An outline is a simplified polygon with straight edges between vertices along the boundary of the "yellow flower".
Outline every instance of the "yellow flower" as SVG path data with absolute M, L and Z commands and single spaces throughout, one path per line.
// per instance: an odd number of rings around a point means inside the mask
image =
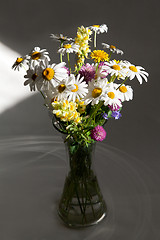
M 76 124 L 81 122 L 80 112 L 77 111 L 78 105 L 77 103 L 72 102 L 68 102 L 68 100 L 63 100 L 65 101 L 58 101 L 60 102 L 56 101 L 52 102 L 52 105 L 54 109 L 53 112 L 54 115 L 55 113 L 56 117 L 60 118 L 61 121 L 68 122 L 72 121 L 76 123 Z
M 91 42 L 90 36 L 92 33 L 89 28 L 86 28 L 83 26 L 79 27 L 78 27 L 76 39 L 75 37 L 75 43 L 79 45 L 79 50 L 77 54 L 78 59 L 77 64 L 79 65 L 84 63 L 84 59 L 88 57 L 88 53 L 90 52 L 89 43 L 90 40 Z
M 94 50 L 91 54 L 91 58 L 94 59 L 95 62 L 108 61 L 109 60 L 109 56 L 105 51 L 101 50 Z

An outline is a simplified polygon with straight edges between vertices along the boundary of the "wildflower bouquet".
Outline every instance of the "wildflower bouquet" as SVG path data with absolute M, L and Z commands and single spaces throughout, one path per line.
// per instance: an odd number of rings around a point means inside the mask
M 111 59 L 114 54 L 118 54 L 122 55 L 123 51 L 107 43 L 102 43 L 103 50 L 97 48 L 97 35 L 101 33 L 107 33 L 108 29 L 107 24 L 95 25 L 87 27 L 82 26 L 78 27 L 75 39 L 61 35 L 51 34 L 51 38 L 61 43 L 58 51 L 60 58 L 60 63 L 50 63 L 49 52 L 36 46 L 28 55 L 18 58 L 13 65 L 13 69 L 20 69 L 21 66 L 27 67 L 26 72 L 24 85 L 29 85 L 31 91 L 38 90 L 44 98 L 46 106 L 52 115 L 54 127 L 60 132 L 64 134 L 68 146 L 71 170 L 66 180 L 65 186 L 59 209 L 60 214 L 64 221 L 72 225 L 92 224 L 94 222 L 98 222 L 104 214 L 105 210 L 105 205 L 94 173 L 91 166 L 91 154 L 94 142 L 103 140 L 106 136 L 106 132 L 103 126 L 109 118 L 119 119 L 121 116 L 121 110 L 125 101 L 129 101 L 133 99 L 133 88 L 125 83 L 136 78 L 141 85 L 144 79 L 147 83 L 148 74 L 143 67 L 134 65 L 127 60 Z M 93 34 L 93 47 L 90 46 L 92 39 Z M 71 62 L 75 60 L 74 67 Z M 75 205 L 79 210 L 76 209 L 74 213 Z M 78 211 L 79 217 L 75 216 Z M 74 60 L 71 55 L 74 54 Z
M 23 66 L 28 68 L 26 72 L 24 85 L 29 85 L 31 91 L 39 90 L 45 99 L 45 104 L 52 113 L 54 117 L 53 125 L 60 131 L 67 134 L 67 140 L 71 137 L 84 144 L 90 143 L 94 141 L 102 141 L 106 135 L 105 131 L 102 126 L 108 118 L 120 119 L 123 102 L 133 100 L 133 90 L 131 86 L 126 84 L 127 80 L 132 80 L 136 77 L 141 85 L 143 79 L 147 82 L 148 73 L 142 67 L 133 65 L 129 61 L 116 59 L 111 60 L 112 54 L 123 54 L 123 52 L 114 46 L 106 43 L 102 43 L 103 48 L 107 51 L 96 49 L 96 42 L 97 34 L 103 33 L 108 31 L 108 27 L 104 24 L 100 26 L 96 25 L 88 27 L 79 27 L 75 38 L 69 38 L 62 35 L 51 34 L 51 38 L 60 42 L 60 48 L 57 50 L 60 55 L 60 64 L 50 63 L 49 53 L 44 49 L 36 47 L 26 56 L 17 58 L 13 66 L 14 69 L 18 69 Z M 71 68 L 70 55 L 75 54 L 75 61 L 74 69 Z M 94 36 L 94 49 L 92 52 L 90 45 L 92 33 Z M 67 60 L 67 63 L 62 60 Z M 88 61 L 86 64 L 86 58 Z

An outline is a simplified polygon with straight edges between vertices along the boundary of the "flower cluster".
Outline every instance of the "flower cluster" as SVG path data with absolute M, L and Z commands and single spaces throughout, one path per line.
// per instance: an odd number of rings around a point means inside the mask
M 68 100 L 64 100 L 60 101 L 54 101 L 52 104 L 54 111 L 53 109 L 53 114 L 57 115 L 55 116 L 59 118 L 60 118 L 61 121 L 69 122 L 72 121 L 75 123 L 80 123 L 81 121 L 80 113 L 77 110 L 78 106 L 79 105 L 74 102 L 68 102 Z
M 113 53 L 122 55 L 123 51 L 107 43 L 101 43 L 104 50 L 96 48 L 97 34 L 109 32 L 106 24 L 96 25 L 86 27 L 82 26 L 78 28 L 76 37 L 72 38 L 64 37 L 61 33 L 60 35 L 52 34 L 51 39 L 61 42 L 58 51 L 60 55 L 60 63 L 50 63 L 50 59 L 49 54 L 46 49 L 42 49 L 35 47 L 28 55 L 17 58 L 12 68 L 19 70 L 23 65 L 26 69 L 26 72 L 24 85 L 29 85 L 31 91 L 38 90 L 45 99 L 46 105 L 53 115 L 54 121 L 57 121 L 61 132 L 67 133 L 67 139 L 71 137 L 85 144 L 95 141 L 102 141 L 106 135 L 103 125 L 110 118 L 118 119 L 122 116 L 121 113 L 124 101 L 129 101 L 133 99 L 133 90 L 130 85 L 126 85 L 126 81 L 130 81 L 136 78 L 141 85 L 143 80 L 147 82 L 148 74 L 143 67 L 135 65 L 126 60 L 115 59 L 111 59 Z M 72 53 L 76 54 L 76 62 L 73 68 L 70 59 Z M 91 35 L 93 35 L 93 52 L 89 44 L 92 40 Z M 88 62 L 85 63 L 86 58 Z
M 92 31 L 88 28 L 84 28 L 86 27 L 82 26 L 78 28 L 77 35 L 75 39 L 75 43 L 79 46 L 79 49 L 77 53 L 78 59 L 77 63 L 79 64 L 83 64 L 85 59 L 86 58 L 88 57 L 88 53 L 92 50 L 90 50 L 89 41 L 91 41 L 90 36 L 92 33 Z

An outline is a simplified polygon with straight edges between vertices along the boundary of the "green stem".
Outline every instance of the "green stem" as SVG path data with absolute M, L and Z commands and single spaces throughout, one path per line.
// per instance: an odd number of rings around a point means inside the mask
M 109 56 L 109 62 L 112 54 L 112 51 L 110 51 Z
M 117 90 L 125 83 L 128 78 L 127 76 L 125 79 L 116 90 Z
M 62 62 L 63 61 L 62 54 L 61 52 L 60 54 L 60 62 Z M 63 41 L 61 41 L 61 49 L 63 46 Z
M 26 72 L 27 70 L 24 65 L 24 64 L 21 63 L 21 65 L 24 69 Z
M 85 181 L 86 194 L 88 195 L 90 204 L 92 209 L 93 216 L 95 217 L 95 214 L 92 202 L 92 199 L 87 187 L 87 183 Z
M 89 125 L 92 119 L 97 112 L 102 106 L 103 105 L 103 101 L 102 101 L 98 103 L 97 106 L 88 119 L 87 127 Z
M 44 99 L 46 98 L 42 91 L 40 91 L 41 94 Z
M 96 30 L 94 33 L 94 47 L 96 50 Z
M 71 74 L 71 67 L 69 54 L 67 51 L 67 55 L 68 63 L 70 72 Z
M 75 190 L 77 198 L 79 204 L 80 210 L 86 222 L 86 217 L 81 205 L 81 202 L 80 201 L 78 192 L 77 187 L 78 184 L 77 184 L 75 180 Z
M 98 62 L 96 68 L 96 73 L 97 73 L 100 62 Z
M 109 78 L 109 83 L 114 82 L 116 78 L 116 75 L 114 74 L 115 75 L 111 76 L 110 80 Z

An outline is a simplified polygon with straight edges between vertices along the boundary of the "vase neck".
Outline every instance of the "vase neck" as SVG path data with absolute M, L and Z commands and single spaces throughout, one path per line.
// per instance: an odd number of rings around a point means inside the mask
M 78 142 L 69 140 L 69 141 L 66 142 L 66 148 L 68 159 L 68 171 L 69 171 L 73 174 L 77 174 L 80 176 L 85 176 L 90 174 L 91 170 L 93 171 L 93 165 L 95 149 L 95 143 L 88 144 L 88 146 L 79 144 Z

